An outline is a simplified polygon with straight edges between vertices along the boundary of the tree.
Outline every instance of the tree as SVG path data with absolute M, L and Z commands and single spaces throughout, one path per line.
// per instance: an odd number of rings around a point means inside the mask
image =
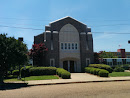
M 101 51 L 99 53 L 99 58 L 101 61 L 101 63 L 105 63 L 103 61 L 103 58 L 116 58 L 118 57 L 113 54 L 114 53 L 109 52 Z
M 3 78 L 6 71 L 10 68 L 12 67 L 10 66 L 16 66 L 25 64 L 27 61 L 27 47 L 25 43 L 24 45 L 24 43 L 17 40 L 13 37 L 7 37 L 7 34 L 0 34 L 0 83 L 3 83 Z
M 39 43 L 41 44 L 35 44 L 32 46 L 32 50 L 31 48 L 29 54 L 30 58 L 34 59 L 33 60 L 35 65 L 39 66 L 43 66 L 43 65 L 45 62 L 45 57 L 47 50 L 48 52 L 48 47 L 47 49 L 44 43 Z
M 99 54 L 99 58 L 116 58 L 118 57 L 114 56 L 114 54 L 110 52 L 101 51 Z

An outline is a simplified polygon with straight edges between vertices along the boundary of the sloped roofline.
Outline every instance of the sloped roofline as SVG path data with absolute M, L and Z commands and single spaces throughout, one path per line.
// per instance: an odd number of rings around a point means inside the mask
M 66 18 L 70 18 L 86 26 L 87 25 L 83 23 L 69 16 L 65 16 L 67 17 L 64 17 L 60 19 L 53 21 L 48 24 L 50 24 L 54 23 Z

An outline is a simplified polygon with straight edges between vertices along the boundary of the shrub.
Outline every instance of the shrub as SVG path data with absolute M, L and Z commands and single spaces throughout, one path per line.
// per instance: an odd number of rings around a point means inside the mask
M 70 79 L 70 75 L 71 77 L 70 73 L 71 72 L 69 72 L 65 70 L 65 72 L 64 70 L 61 74 L 61 77 L 64 79 Z
M 27 77 L 30 76 L 29 69 L 33 67 L 31 66 L 25 66 L 25 70 L 23 66 L 21 69 L 21 77 L 25 77 L 23 76 Z
M 107 70 L 103 70 L 103 69 L 99 71 L 98 75 L 101 77 L 108 77 L 109 73 Z
M 107 70 L 96 68 L 90 67 L 86 67 L 85 70 L 85 72 L 90 73 L 96 75 L 98 75 L 102 77 L 108 77 L 109 72 Z
M 58 76 L 63 78 L 64 79 L 70 79 L 71 77 L 70 71 L 69 73 L 67 70 L 66 70 L 62 68 L 57 68 L 57 71 L 56 72 Z
M 56 75 L 56 67 L 33 67 L 29 69 L 29 72 L 31 76 L 35 76 L 44 75 Z
M 85 67 L 85 72 L 90 73 L 90 69 L 93 67 Z
M 13 70 L 12 73 L 13 75 L 17 75 L 18 76 L 19 74 L 19 70 Z
M 124 72 L 124 69 L 120 67 L 117 67 L 113 70 L 116 72 Z
M 97 76 L 102 69 L 96 68 L 95 76 L 96 74 Z
M 95 74 L 94 73 L 95 68 L 91 68 L 90 71 L 91 74 Z
M 90 64 L 89 67 L 99 68 L 100 69 L 104 69 L 108 71 L 110 73 L 112 73 L 113 69 L 108 65 L 102 64 Z
M 129 64 L 125 64 L 121 66 L 126 70 L 129 70 L 129 66 L 130 66 Z

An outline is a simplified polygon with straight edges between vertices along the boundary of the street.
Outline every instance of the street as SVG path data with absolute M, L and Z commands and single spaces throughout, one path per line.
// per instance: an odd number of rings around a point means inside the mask
M 68 84 L 50 85 L 33 86 L 20 88 L 18 89 L 4 90 L 0 90 L 0 98 L 96 98 L 94 97 L 99 98 L 130 98 L 130 81 L 122 81 L 118 82 L 100 82 L 86 83 Z

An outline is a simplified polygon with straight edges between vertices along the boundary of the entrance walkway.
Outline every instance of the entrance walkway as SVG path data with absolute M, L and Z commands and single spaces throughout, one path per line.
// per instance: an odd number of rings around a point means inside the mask
M 63 84 L 76 83 L 80 83 L 95 82 L 100 82 L 115 81 L 120 81 L 129 80 L 130 82 L 130 77 L 107 77 L 107 78 L 95 76 L 90 74 L 84 73 L 71 73 L 71 79 L 60 79 L 46 80 L 41 80 L 27 81 L 25 82 L 28 82 L 28 85 L 48 85 L 59 84 Z

